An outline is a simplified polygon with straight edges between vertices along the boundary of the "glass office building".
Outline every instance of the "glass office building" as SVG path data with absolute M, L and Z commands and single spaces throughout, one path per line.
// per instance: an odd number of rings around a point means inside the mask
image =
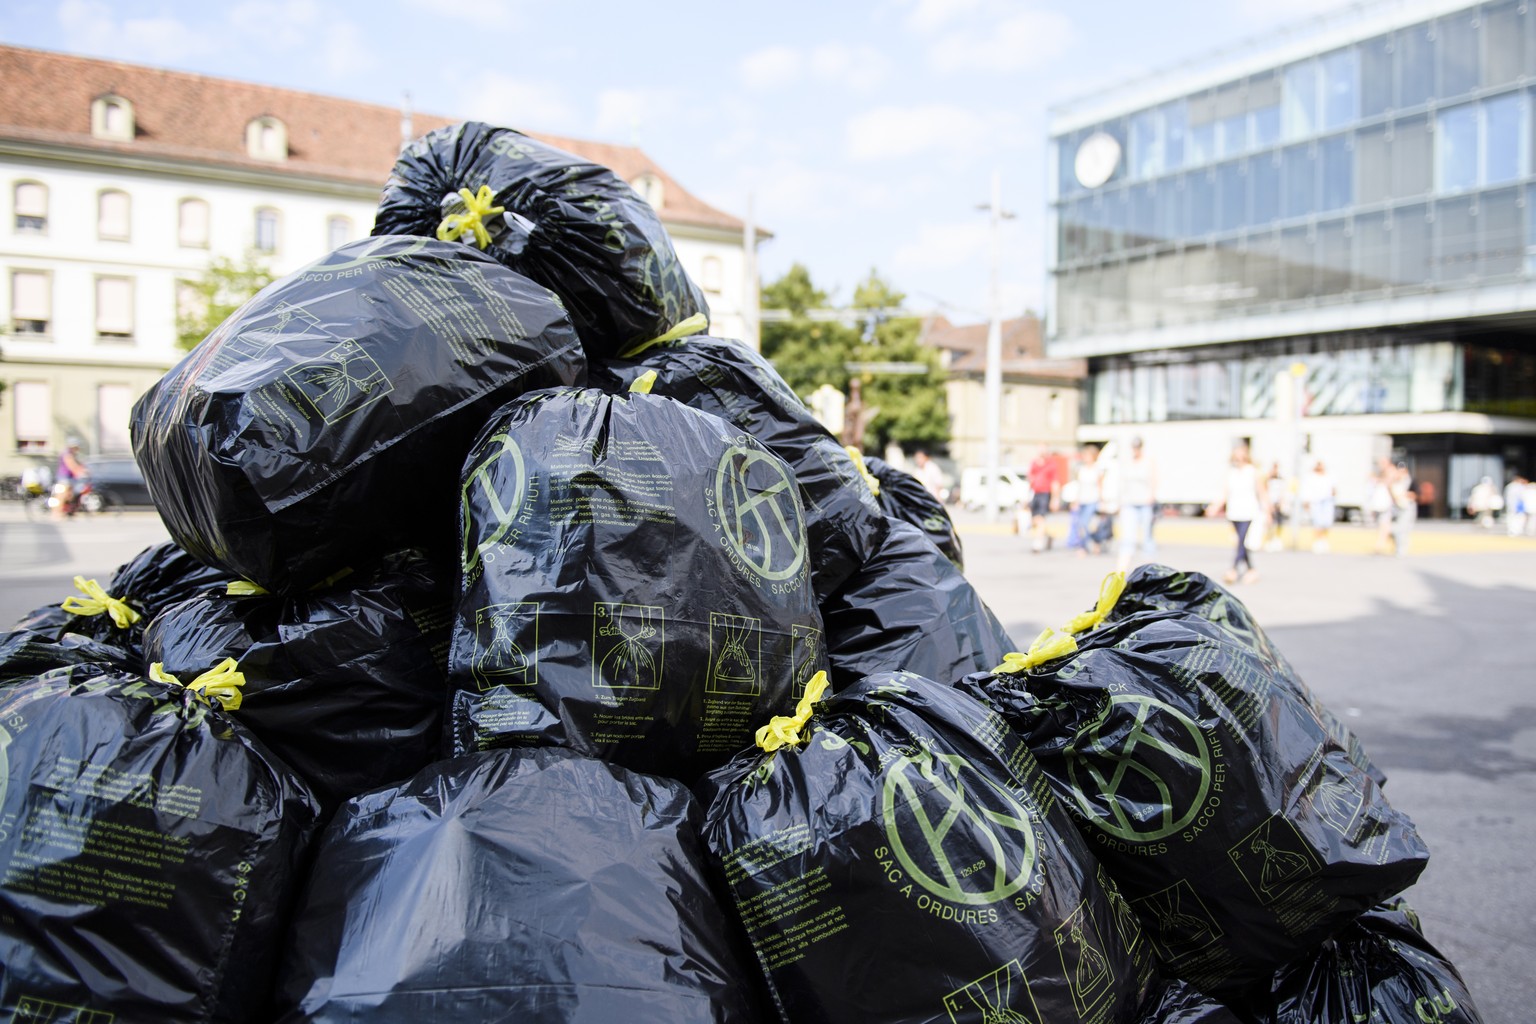
M 1453 509 L 1478 474 L 1530 469 L 1536 402 L 1536 4 L 1505 0 L 1477 4 L 1397 0 L 1318 20 L 1244 53 L 1161 74 L 1053 111 L 1049 331 L 1051 355 L 1090 358 L 1083 422 L 1085 439 L 1106 437 L 1106 427 L 1179 421 L 1261 419 L 1275 414 L 1277 370 L 1303 363 L 1308 430 L 1378 431 L 1444 494 L 1439 510 Z

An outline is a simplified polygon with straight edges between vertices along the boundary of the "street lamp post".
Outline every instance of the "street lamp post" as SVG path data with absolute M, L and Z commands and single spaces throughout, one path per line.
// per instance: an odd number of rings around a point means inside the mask
M 991 225 L 990 238 L 991 254 L 989 310 L 990 320 L 987 339 L 984 381 L 986 427 L 985 444 L 985 458 L 988 474 L 986 513 L 989 523 L 997 520 L 1000 482 L 1001 358 L 1001 300 L 1000 296 L 1001 222 L 1015 215 L 1001 208 L 1001 172 L 994 169 L 991 186 L 991 201 L 989 205 L 978 205 L 977 209 L 989 211 Z

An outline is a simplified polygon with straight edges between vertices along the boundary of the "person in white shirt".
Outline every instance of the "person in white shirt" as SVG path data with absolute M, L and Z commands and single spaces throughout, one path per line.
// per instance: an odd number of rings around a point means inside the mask
M 1336 508 L 1336 487 L 1323 462 L 1318 460 L 1312 470 L 1302 481 L 1300 495 L 1307 508 L 1313 534 L 1312 551 L 1325 554 L 1329 549 L 1329 532 L 1335 520 Z
M 1258 575 L 1253 565 L 1248 540 L 1249 531 L 1255 521 L 1262 518 L 1266 496 L 1264 482 L 1252 462 L 1247 444 L 1234 447 L 1222 497 L 1210 511 L 1212 515 L 1224 513 L 1235 529 L 1236 547 L 1233 564 L 1224 576 L 1225 583 L 1236 583 L 1240 579 L 1246 583 L 1257 582 Z

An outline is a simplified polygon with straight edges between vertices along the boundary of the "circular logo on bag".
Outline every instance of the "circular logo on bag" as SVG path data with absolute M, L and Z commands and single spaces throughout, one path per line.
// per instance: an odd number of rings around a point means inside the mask
M 883 794 L 883 812 L 887 837 L 906 874 L 931 894 L 950 902 L 973 905 L 992 904 L 1016 894 L 1031 882 L 1037 859 L 1036 825 L 1032 816 L 1014 797 L 971 766 L 965 759 L 954 755 L 923 754 L 895 759 L 888 767 Z
M 475 463 L 464 475 L 461 494 L 463 532 L 462 567 L 467 577 L 472 578 L 491 549 L 501 541 L 511 527 L 522 506 L 527 488 L 526 468 L 520 448 L 508 433 L 499 433 L 492 436 L 475 456 Z
M 766 580 L 786 580 L 800 573 L 806 559 L 804 529 L 795 485 L 782 461 L 766 452 L 743 447 L 731 447 L 717 465 L 715 489 L 719 504 L 719 522 L 727 545 L 746 567 Z
M 1129 842 L 1143 842 L 1164 838 L 1181 830 L 1193 820 L 1207 797 L 1212 775 L 1211 749 L 1198 724 L 1180 711 L 1161 701 L 1141 695 L 1114 695 L 1104 716 L 1078 735 L 1065 754 L 1074 800 L 1088 819 L 1100 829 Z

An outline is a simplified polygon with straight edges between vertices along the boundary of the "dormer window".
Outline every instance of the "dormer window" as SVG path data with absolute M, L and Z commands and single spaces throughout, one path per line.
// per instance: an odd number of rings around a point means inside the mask
M 91 115 L 92 135 L 97 138 L 123 142 L 133 141 L 136 129 L 133 106 L 127 99 L 112 93 L 93 99 Z
M 275 161 L 287 160 L 288 154 L 288 136 L 286 127 L 282 121 L 274 117 L 264 116 L 249 121 L 246 130 L 246 143 L 248 155 L 256 159 Z
M 647 172 L 637 177 L 632 183 L 632 187 L 653 209 L 658 210 L 662 207 L 664 200 L 664 188 L 662 180 L 655 174 Z

